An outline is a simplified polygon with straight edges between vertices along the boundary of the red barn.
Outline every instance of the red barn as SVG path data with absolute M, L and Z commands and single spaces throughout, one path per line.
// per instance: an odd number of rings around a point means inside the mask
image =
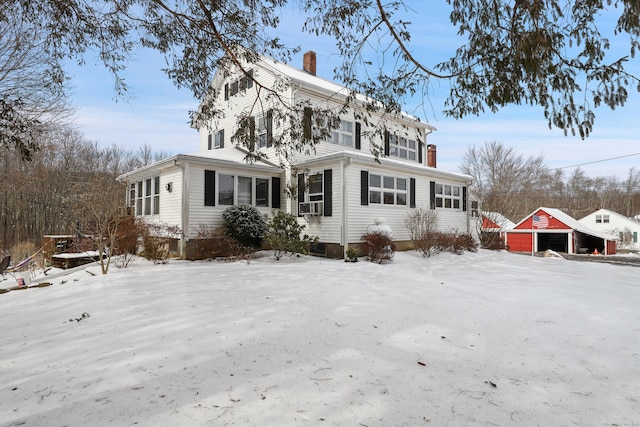
M 570 254 L 581 253 L 598 253 L 608 255 L 616 253 L 616 243 L 618 237 L 590 229 L 573 218 L 558 209 L 541 207 L 527 216 L 510 230 L 505 230 L 506 239 L 506 245 L 509 251 L 516 252 L 537 252 L 549 249 Z

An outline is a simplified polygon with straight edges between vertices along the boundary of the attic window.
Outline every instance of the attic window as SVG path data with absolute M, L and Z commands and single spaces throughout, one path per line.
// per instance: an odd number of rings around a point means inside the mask
M 246 75 L 244 74 L 240 77 L 232 81 L 225 84 L 225 88 L 224 92 L 225 96 L 225 100 L 228 100 L 230 97 L 235 95 L 248 89 L 253 87 L 253 70 L 249 70 Z

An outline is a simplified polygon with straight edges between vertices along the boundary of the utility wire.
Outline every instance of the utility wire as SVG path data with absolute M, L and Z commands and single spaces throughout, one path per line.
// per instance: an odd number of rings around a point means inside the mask
M 639 153 L 636 153 L 625 155 L 615 157 L 599 160 L 578 164 L 567 166 L 555 168 L 551 169 L 553 170 L 560 170 L 565 169 L 582 166 L 592 164 L 603 162 L 620 159 L 630 157 L 636 156 L 640 155 L 640 151 Z

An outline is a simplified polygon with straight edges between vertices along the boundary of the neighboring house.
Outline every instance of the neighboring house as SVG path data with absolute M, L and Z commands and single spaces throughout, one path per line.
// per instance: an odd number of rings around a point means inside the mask
M 193 154 L 180 154 L 124 174 L 117 179 L 127 184 L 129 204 L 137 215 L 149 221 L 180 226 L 183 235 L 176 236 L 181 256 L 190 259 L 197 257 L 195 240 L 201 228 L 222 225 L 221 213 L 231 205 L 251 204 L 266 214 L 280 210 L 296 215 L 306 227 L 305 232 L 319 237 L 319 244 L 313 248 L 316 253 L 339 258 L 344 256 L 349 245 L 356 245 L 374 223 L 383 220 L 390 226 L 399 249 L 412 247 L 403 219 L 417 207 L 438 211 L 438 229 L 470 232 L 470 214 L 467 208 L 467 188 L 471 183 L 471 176 L 436 170 L 436 147 L 426 143 L 427 135 L 436 129 L 406 114 L 391 118 L 374 113 L 367 121 L 376 125 L 383 122 L 386 130 L 383 139 L 376 140 L 366 123 L 356 120 L 353 111 L 340 114 L 340 127 L 332 131 L 330 138 L 316 145 L 315 153 L 299 154 L 283 162 L 271 143 L 285 124 L 278 121 L 270 110 L 251 118 L 256 144 L 253 148 L 266 154 L 268 159 L 247 163 L 247 150 L 233 143 L 230 138 L 238 129 L 238 117 L 251 111 L 252 106 L 259 104 L 268 106 L 272 99 L 258 95 L 255 85 L 240 72 L 218 73 L 212 83 L 212 93 L 218 106 L 225 111 L 224 117 L 199 124 L 200 152 Z M 280 100 L 290 99 L 293 106 L 304 100 L 340 109 L 346 94 L 344 87 L 315 76 L 315 52 L 306 52 L 303 71 L 265 58 L 251 65 L 251 73 L 262 85 L 269 87 L 278 82 Z M 374 139 L 384 150 L 384 156 L 378 159 L 371 153 Z
M 621 249 L 633 250 L 635 251 L 640 250 L 640 244 L 639 240 L 640 230 L 640 223 L 608 209 L 600 209 L 580 219 L 579 222 L 590 228 L 606 233 L 618 236 L 620 240 L 617 246 Z
M 486 232 L 493 232 L 498 233 L 505 229 L 510 229 L 515 227 L 515 223 L 505 217 L 501 214 L 497 212 L 488 212 L 482 211 L 481 215 L 482 219 L 481 231 Z
M 618 237 L 594 230 L 590 228 L 558 209 L 552 208 L 540 207 L 526 217 L 509 230 L 504 230 L 506 237 L 505 242 L 508 250 L 515 252 L 537 252 L 549 249 L 570 254 L 581 253 L 593 253 L 597 250 L 599 254 L 608 255 L 615 254 Z

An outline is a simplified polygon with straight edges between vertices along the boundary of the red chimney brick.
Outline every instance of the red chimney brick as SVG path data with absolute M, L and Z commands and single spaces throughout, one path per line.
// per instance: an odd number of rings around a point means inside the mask
M 316 53 L 313 51 L 309 51 L 304 54 L 303 61 L 303 70 L 313 75 L 316 75 Z
M 428 144 L 427 147 L 427 166 L 431 167 L 436 168 L 436 145 L 432 144 Z

